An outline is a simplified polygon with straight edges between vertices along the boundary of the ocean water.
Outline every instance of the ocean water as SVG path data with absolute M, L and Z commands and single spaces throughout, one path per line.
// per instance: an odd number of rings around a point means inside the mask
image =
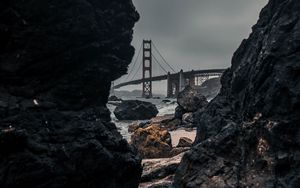
M 129 98 L 132 100 L 138 100 L 150 102 L 156 105 L 156 106 L 158 110 L 159 111 L 158 116 L 160 116 L 168 114 L 173 114 L 175 113 L 175 109 L 177 106 L 176 99 L 167 99 L 171 101 L 172 102 L 165 103 L 161 101 L 165 99 L 152 99 L 134 98 Z M 107 104 L 108 109 L 111 111 L 111 118 L 112 120 L 116 125 L 119 131 L 124 138 L 129 141 L 130 139 L 131 134 L 128 131 L 128 126 L 137 121 L 119 121 L 115 116 L 113 112 L 116 107 L 116 106 L 111 104 Z M 148 120 L 138 120 L 138 122 L 146 121 Z M 128 100 L 128 98 L 126 99 L 123 98 L 123 100 Z

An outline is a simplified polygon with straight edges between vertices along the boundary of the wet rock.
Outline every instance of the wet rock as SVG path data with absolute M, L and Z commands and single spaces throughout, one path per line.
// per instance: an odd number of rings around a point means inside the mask
M 126 100 L 128 101 L 123 101 L 119 106 L 118 105 L 114 111 L 115 116 L 120 120 L 143 120 L 150 119 L 154 117 L 158 114 L 158 111 L 155 105 L 151 103 L 142 101 L 134 100 Z
M 195 145 L 183 158 L 181 163 L 177 170 L 174 180 L 173 187 L 188 187 L 192 188 L 205 187 L 289 187 L 294 188 L 299 187 L 300 178 L 299 174 L 300 168 L 300 161 L 298 156 L 300 149 L 299 145 L 300 119 L 299 101 L 300 91 L 300 66 L 299 61 L 300 33 L 300 19 L 298 15 L 300 8 L 300 1 L 294 0 L 270 0 L 268 4 L 262 11 L 259 19 L 248 39 L 244 40 L 233 56 L 231 68 L 224 73 L 221 79 L 222 87 L 217 97 L 213 99 L 203 111 L 195 113 L 195 119 L 198 129 Z
M 122 99 L 121 99 L 116 96 L 113 95 L 109 97 L 108 100 L 109 101 L 122 101 Z
M 171 100 L 165 99 L 161 101 L 164 103 L 171 103 Z
M 148 158 L 163 158 L 168 157 L 170 156 L 170 152 L 172 149 L 171 140 L 171 136 L 170 134 L 167 130 L 163 129 L 158 125 L 154 124 L 145 128 L 140 128 L 135 131 L 131 137 L 131 144 L 136 147 L 141 156 L 145 159 Z
M 175 109 L 175 118 L 180 119 L 182 119 L 183 114 L 187 113 L 186 112 L 182 106 L 177 106 Z
M 175 147 L 191 147 L 193 143 L 194 142 L 190 139 L 185 137 L 181 137 L 179 140 L 179 142 L 177 146 Z
M 162 116 L 157 116 L 151 119 L 150 122 L 151 123 L 155 124 L 156 123 L 162 123 L 173 119 L 174 117 L 175 116 L 171 114 L 167 114 Z
M 182 126 L 187 128 L 190 127 L 194 127 L 194 114 L 192 113 L 185 113 L 184 115 L 183 113 L 182 120 Z
M 171 118 L 173 119 L 169 119 L 163 120 L 160 124 L 160 126 L 170 131 L 175 130 L 179 128 L 181 124 L 181 120 L 176 118 Z
M 189 86 L 187 86 L 183 91 L 179 93 L 177 99 L 178 105 L 182 107 L 185 112 L 194 112 L 199 109 L 202 108 L 204 108 L 208 103 L 208 102 L 205 97 L 206 96 L 201 95 L 197 90 Z
M 138 187 L 139 180 L 141 173 L 141 161 L 134 148 L 124 140 L 110 119 L 110 113 L 106 106 L 112 81 L 125 74 L 134 54 L 134 49 L 130 44 L 132 39 L 133 27 L 139 16 L 134 7 L 131 0 L 121 1 L 114 0 L 108 1 L 104 0 L 94 1 L 81 0 L 77 1 L 0 1 L 0 39 L 1 43 L 0 50 L 0 109 L 0 188 L 22 188 L 26 187 L 35 188 L 47 187 L 64 188 L 69 187 L 88 188 L 131 188 Z

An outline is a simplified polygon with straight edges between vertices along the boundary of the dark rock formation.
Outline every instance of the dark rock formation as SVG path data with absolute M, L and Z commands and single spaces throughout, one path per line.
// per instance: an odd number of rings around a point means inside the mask
M 122 120 L 143 120 L 150 119 L 154 117 L 158 114 L 158 111 L 155 105 L 151 103 L 142 101 L 134 100 L 126 100 L 128 101 L 124 101 L 119 105 L 117 107 L 114 111 L 114 113 L 117 119 Z
M 167 99 L 165 99 L 161 101 L 164 103 L 171 103 L 172 101 Z
M 196 89 L 189 86 L 187 86 L 183 91 L 179 93 L 177 99 L 178 105 L 182 107 L 183 108 L 185 112 L 194 112 L 200 108 L 202 108 L 206 106 L 208 102 L 207 101 L 205 97 L 199 93 Z
M 187 113 L 186 112 L 183 107 L 179 106 L 178 105 L 175 109 L 175 115 L 174 113 L 175 118 L 180 119 L 181 121 L 183 114 Z
M 126 73 L 127 67 L 133 57 L 134 49 L 130 44 L 132 37 L 134 23 L 138 20 L 138 15 L 131 1 L 103 0 L 42 1 L 38 0 L 22 1 L 9 1 L 5 0 L 0 2 L 0 106 L 0 188 L 46 187 L 61 188 L 77 187 L 130 188 L 138 186 L 139 178 L 141 172 L 140 161 L 132 147 L 121 137 L 114 124 L 110 123 L 110 115 L 105 106 L 108 98 L 111 81 Z
M 191 188 L 206 187 L 287 187 L 295 188 L 300 186 L 300 182 L 300 78 L 300 1 L 296 0 L 270 0 L 267 6 L 262 10 L 258 23 L 253 27 L 253 31 L 249 38 L 243 41 L 241 45 L 234 55 L 231 68 L 226 71 L 222 78 L 222 88 L 219 95 L 208 105 L 205 111 L 196 113 L 198 129 L 196 143 L 192 150 L 185 155 L 177 171 L 173 184 L 175 188 L 187 187 Z
M 182 126 L 187 128 L 195 126 L 194 125 L 194 113 L 185 113 L 184 115 L 183 113 L 182 120 Z
M 170 153 L 172 149 L 171 135 L 168 131 L 162 128 L 158 125 L 154 124 L 149 126 L 145 128 L 140 128 L 138 129 L 132 134 L 131 139 L 131 144 L 136 147 L 141 156 L 145 159 L 170 157 Z

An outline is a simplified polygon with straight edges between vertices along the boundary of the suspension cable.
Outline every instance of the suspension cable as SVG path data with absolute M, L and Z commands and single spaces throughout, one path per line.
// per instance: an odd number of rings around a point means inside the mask
M 131 79 L 130 81 L 132 81 L 134 79 L 138 72 L 142 64 L 142 60 L 139 65 L 137 70 L 136 71 L 134 75 Z
M 173 67 L 169 64 L 161 54 L 155 44 L 152 42 L 152 43 L 154 47 L 154 48 L 161 58 L 163 59 L 164 63 L 168 65 L 168 67 L 170 67 L 173 72 L 176 73 L 176 72 Z
M 157 63 L 165 72 L 166 73 L 168 73 L 168 71 L 162 66 L 154 55 L 155 54 L 152 54 L 153 58 Z

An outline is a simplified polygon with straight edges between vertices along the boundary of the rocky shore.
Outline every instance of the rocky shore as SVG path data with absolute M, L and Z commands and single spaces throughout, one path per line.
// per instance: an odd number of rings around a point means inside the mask
M 156 188 L 169 187 L 176 188 L 229 187 L 298 188 L 300 184 L 300 16 L 300 0 L 270 0 L 268 4 L 262 11 L 259 19 L 248 39 L 244 40 L 234 54 L 231 67 L 223 75 L 221 79 L 222 87 L 219 94 L 209 103 L 206 97 L 215 96 L 218 80 L 211 81 L 198 90 L 187 86 L 177 99 L 178 106 L 173 114 L 156 115 L 160 112 L 155 105 L 139 101 L 127 101 L 114 97 L 110 98 L 112 104 L 117 106 L 115 114 L 120 119 L 141 120 L 129 126 L 130 144 L 124 139 L 111 119 L 111 114 L 107 106 L 111 82 L 125 74 L 134 53 L 134 48 L 130 45 L 133 32 L 132 28 L 139 17 L 131 0 L 98 0 L 50 1 L 33 0 L 29 1 L 0 1 L 0 8 L 0 159 L 0 188 L 137 188 Z M 213 86 L 215 91 L 206 89 Z
M 149 125 L 144 125 L 144 128 L 139 127 L 134 130 L 132 134 L 130 144 L 134 146 L 137 150 L 140 155 L 143 159 L 142 161 L 143 171 L 141 179 L 140 188 L 160 187 L 167 187 L 171 186 L 176 171 L 183 156 L 186 151 L 189 151 L 196 136 L 196 131 L 195 129 L 187 131 L 182 128 L 180 128 L 180 124 L 176 125 L 179 127 L 176 129 L 172 128 L 172 131 L 168 131 L 163 121 L 156 121 L 159 119 L 166 120 L 162 117 L 156 117 L 152 123 L 151 119 Z
M 182 109 L 182 114 L 176 118 L 175 113 L 175 106 L 173 110 L 173 114 L 167 114 L 154 117 L 158 110 L 151 103 L 142 101 L 132 100 L 117 100 L 123 102 L 115 103 L 116 97 L 109 97 L 114 100 L 109 102 L 117 107 L 111 110 L 120 121 L 136 119 L 141 121 L 133 121 L 128 127 L 128 133 L 130 136 L 129 144 L 136 148 L 142 159 L 143 172 L 141 179 L 140 187 L 152 187 L 171 186 L 175 173 L 184 154 L 186 152 L 191 148 L 196 136 L 196 129 L 192 127 L 193 121 L 193 113 L 200 108 L 204 109 L 208 103 L 205 97 L 195 88 L 188 87 L 183 91 L 181 92 L 177 100 L 178 108 Z M 166 103 L 174 104 L 169 100 L 162 99 L 160 103 L 165 103 L 165 107 L 169 106 Z

